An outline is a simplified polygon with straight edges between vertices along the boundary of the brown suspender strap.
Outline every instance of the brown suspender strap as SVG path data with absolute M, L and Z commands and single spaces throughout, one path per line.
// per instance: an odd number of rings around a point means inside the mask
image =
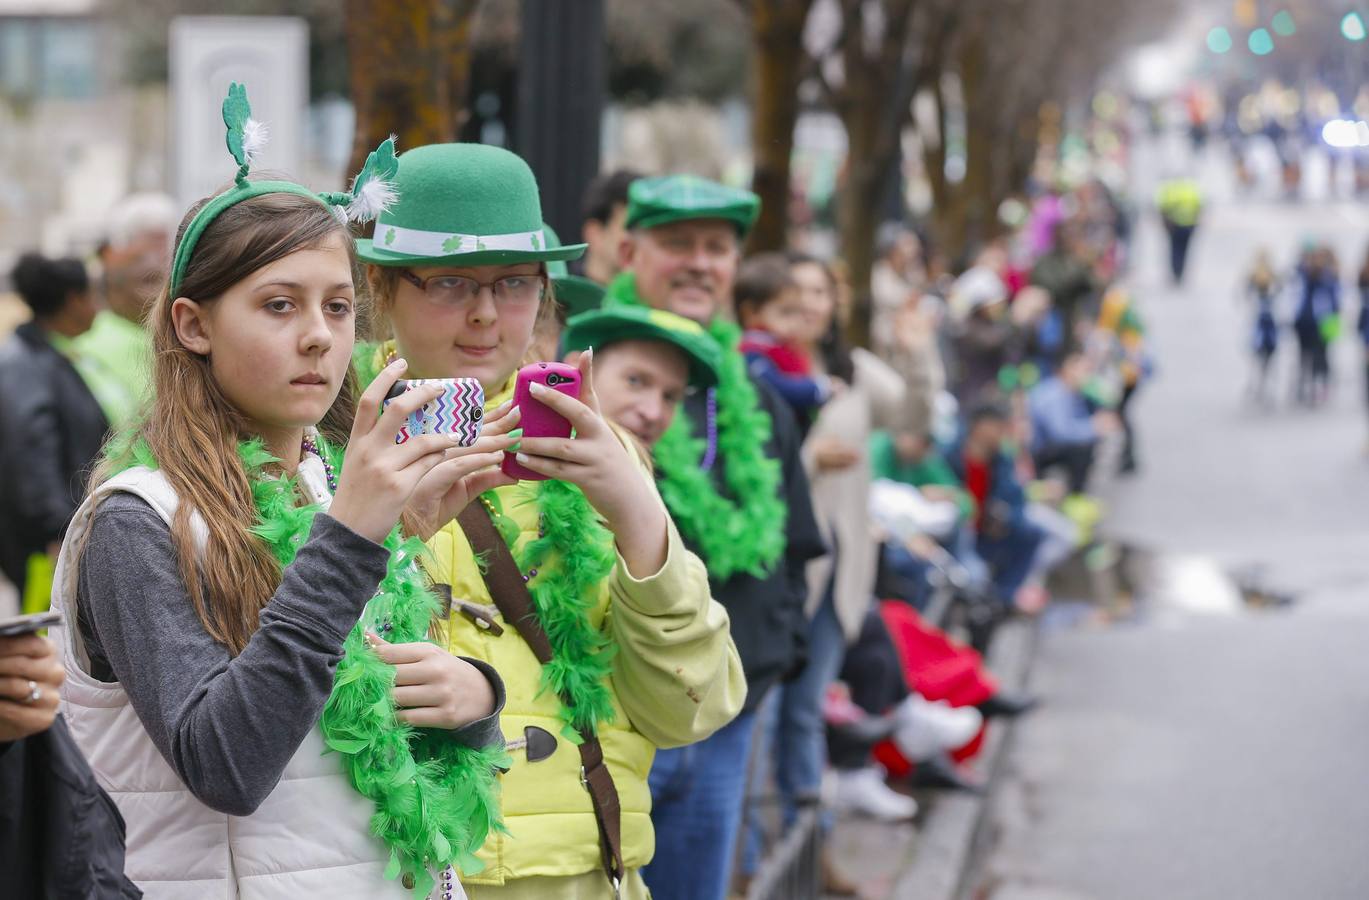
M 476 501 L 468 504 L 457 520 L 474 552 L 484 560 L 484 580 L 498 609 L 508 623 L 512 624 L 544 665 L 552 659 L 551 646 L 521 572 L 482 502 Z M 582 764 L 582 781 L 590 796 L 599 831 L 602 865 L 617 895 L 623 876 L 620 800 L 597 738 L 582 731 L 579 748 Z

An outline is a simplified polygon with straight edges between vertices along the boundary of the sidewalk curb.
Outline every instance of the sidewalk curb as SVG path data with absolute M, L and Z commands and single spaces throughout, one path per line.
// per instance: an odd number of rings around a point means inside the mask
M 970 886 L 970 877 L 990 839 L 987 812 L 1002 778 L 1003 764 L 1017 724 L 1010 718 L 989 729 L 982 757 L 987 775 L 986 790 L 978 795 L 947 791 L 936 798 L 920 828 L 911 864 L 898 876 L 891 896 L 899 900 L 961 900 Z M 1015 692 L 1024 689 L 1037 649 L 1039 634 L 1037 621 L 1014 620 L 1001 626 L 991 648 L 989 664 L 1005 689 Z

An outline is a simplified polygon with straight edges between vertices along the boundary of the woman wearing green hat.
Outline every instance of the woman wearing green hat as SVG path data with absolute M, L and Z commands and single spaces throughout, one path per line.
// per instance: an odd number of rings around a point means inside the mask
M 501 683 L 486 663 L 456 658 L 426 638 L 439 605 L 397 521 L 423 507 L 451 517 L 488 484 L 509 437 L 487 434 L 464 449 L 449 435 L 423 435 L 398 445 L 393 436 L 408 415 L 436 396 L 430 387 L 407 392 L 381 411 L 386 392 L 404 372 L 403 360 L 388 366 L 357 399 L 351 363 L 357 317 L 350 221 L 364 221 L 393 196 L 386 183 L 395 161 L 390 141 L 373 153 L 349 193 L 319 195 L 298 183 L 249 179 L 250 159 L 262 136 L 238 84 L 223 105 L 227 145 L 239 167 L 233 186 L 192 207 L 179 230 L 170 278 L 147 316 L 154 362 L 151 406 L 129 432 L 113 443 L 70 527 L 54 575 L 53 605 L 66 623 L 52 630 L 67 672 L 61 701 L 69 729 L 128 823 L 126 872 L 148 898 L 456 898 L 464 895 L 451 866 L 469 866 L 497 812 L 495 771 L 505 757 L 497 720 Z
M 703 565 L 684 548 L 640 457 L 598 412 L 587 351 L 577 360 L 583 383 L 579 401 L 545 390 L 534 395 L 572 422 L 574 439 L 523 438 L 517 460 L 550 480 L 502 483 L 429 541 L 428 573 L 436 583 L 450 585 L 453 601 L 445 638 L 452 652 L 491 663 L 504 679 L 509 696 L 501 719 L 513 760 L 501 786 L 505 833 L 492 834 L 480 854 L 487 868 L 465 883 L 472 897 L 646 897 L 638 869 L 650 860 L 654 848 L 647 777 L 656 748 L 695 742 L 728 722 L 742 706 L 746 688 L 724 610 L 711 598 Z M 401 200 L 378 220 L 374 239 L 357 242 L 381 316 L 394 335 L 364 360 L 374 370 L 394 353 L 408 360 L 413 377 L 476 377 L 483 384 L 491 411 L 510 400 L 516 372 L 525 362 L 539 317 L 551 314 L 547 264 L 579 257 L 585 245 L 549 248 L 544 234 L 537 183 L 523 160 L 505 150 L 481 145 L 450 144 L 419 147 L 400 156 L 396 184 Z M 522 604 L 532 615 L 507 615 Z

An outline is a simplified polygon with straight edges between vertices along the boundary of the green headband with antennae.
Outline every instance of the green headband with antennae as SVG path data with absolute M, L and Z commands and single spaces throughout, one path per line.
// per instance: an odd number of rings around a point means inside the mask
M 206 228 L 226 209 L 245 200 L 271 193 L 287 193 L 311 198 L 332 209 L 343 222 L 363 223 L 373 220 L 397 198 L 393 182 L 398 169 L 393 136 L 382 142 L 368 157 L 361 171 L 353 181 L 350 192 L 315 192 L 302 185 L 287 181 L 248 181 L 248 175 L 252 162 L 265 144 L 266 127 L 252 118 L 244 85 L 233 82 L 222 105 L 223 120 L 226 127 L 226 146 L 239 166 L 233 187 L 211 199 L 193 218 L 176 248 L 170 275 L 170 296 L 176 297 L 197 244 Z

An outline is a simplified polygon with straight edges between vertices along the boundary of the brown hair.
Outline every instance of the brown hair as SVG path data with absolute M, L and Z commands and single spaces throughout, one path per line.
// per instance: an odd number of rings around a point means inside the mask
M 258 626 L 259 614 L 281 582 L 281 567 L 264 542 L 250 533 L 256 517 L 250 481 L 238 454 L 238 443 L 248 436 L 246 422 L 223 394 L 211 372 L 208 359 L 182 345 L 173 324 L 168 283 L 150 309 L 147 321 L 153 345 L 153 398 L 129 445 L 144 440 L 180 501 L 170 529 L 182 577 L 197 614 L 208 633 L 235 654 L 240 653 Z M 349 229 L 320 201 L 301 195 L 274 192 L 243 201 L 221 212 L 202 234 L 184 274 L 178 294 L 207 305 L 250 274 L 299 250 L 317 248 L 331 238 L 341 237 L 350 257 L 354 251 Z M 340 447 L 347 441 L 355 409 L 355 376 L 350 366 L 340 392 L 318 428 L 327 440 Z M 105 461 L 90 483 L 96 486 L 128 462 L 126 456 Z M 192 512 L 198 512 L 207 528 L 207 541 L 199 547 L 189 526 Z M 194 205 L 178 228 L 177 245 L 195 214 L 209 198 Z M 200 559 L 214 561 L 201 567 Z
M 733 291 L 733 299 L 739 319 L 745 310 L 758 311 L 780 296 L 782 292 L 794 284 L 788 259 L 782 253 L 770 252 L 755 255 L 744 261 L 739 268 Z

